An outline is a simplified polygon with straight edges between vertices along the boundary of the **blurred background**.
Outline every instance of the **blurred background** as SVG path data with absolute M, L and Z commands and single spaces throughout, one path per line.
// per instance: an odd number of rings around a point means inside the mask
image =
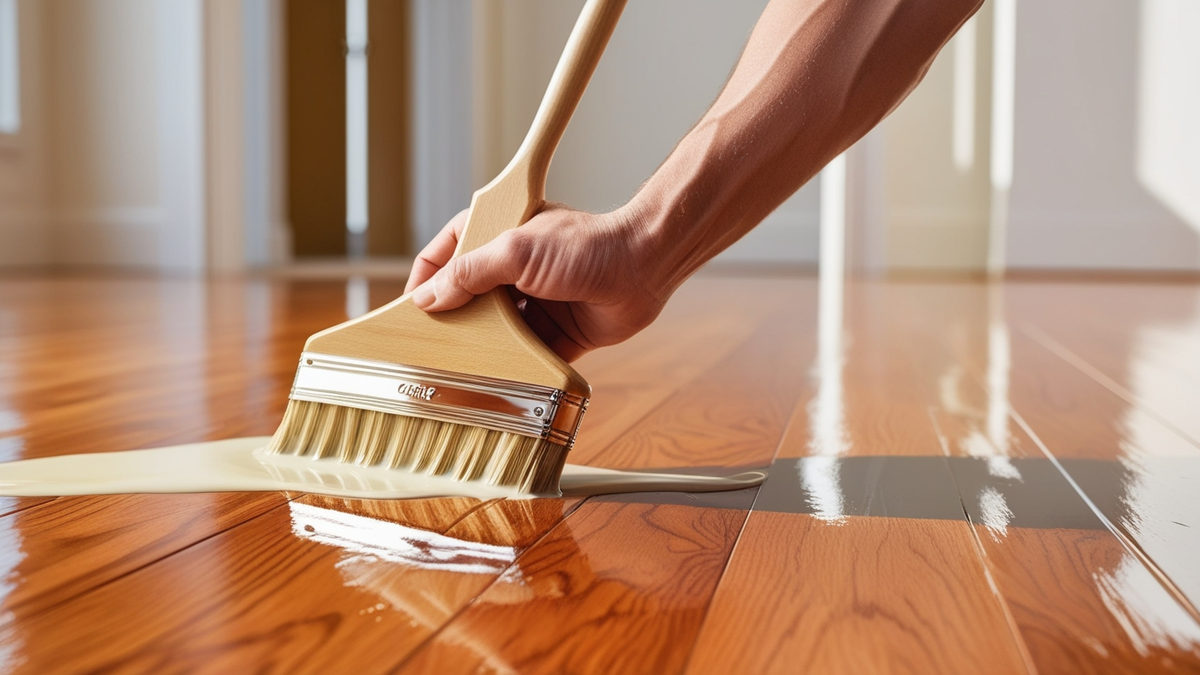
M 0 267 L 135 267 L 175 273 L 233 272 L 351 258 L 401 266 L 508 161 L 524 134 L 583 0 L 0 0 Z M 823 255 L 842 258 L 849 270 L 877 276 L 915 272 L 1000 273 L 1007 270 L 1200 271 L 1200 67 L 1200 3 L 1195 0 L 988 0 L 979 13 L 944 50 L 917 91 L 886 121 L 718 260 L 742 266 L 811 268 Z M 589 210 L 607 210 L 625 201 L 713 101 L 766 0 L 631 0 L 553 163 L 547 197 Z

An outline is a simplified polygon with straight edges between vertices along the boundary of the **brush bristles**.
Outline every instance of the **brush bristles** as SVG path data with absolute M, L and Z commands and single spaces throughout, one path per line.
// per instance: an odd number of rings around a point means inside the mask
M 335 459 L 340 461 L 447 477 L 462 481 L 481 481 L 490 485 L 509 486 L 528 493 L 552 493 L 557 491 L 567 452 L 564 446 L 546 440 L 478 427 L 314 402 L 290 400 L 285 415 L 267 450 L 271 453 Z

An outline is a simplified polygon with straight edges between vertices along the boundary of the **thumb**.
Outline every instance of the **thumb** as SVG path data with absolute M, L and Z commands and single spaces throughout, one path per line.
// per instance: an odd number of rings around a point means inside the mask
M 417 307 L 428 312 L 438 312 L 457 308 L 465 304 L 476 295 L 482 294 L 499 286 L 515 284 L 522 275 L 529 257 L 528 247 L 520 244 L 526 237 L 519 236 L 516 231 L 508 231 L 480 248 L 449 260 L 446 265 L 413 292 L 412 299 Z

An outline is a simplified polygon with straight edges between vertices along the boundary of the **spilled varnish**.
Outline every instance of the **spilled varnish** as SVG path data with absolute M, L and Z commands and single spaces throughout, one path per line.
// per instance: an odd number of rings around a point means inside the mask
M 133 451 L 58 456 L 0 463 L 0 496 L 55 496 L 148 493 L 192 493 L 258 491 L 293 491 L 354 498 L 409 498 L 463 496 L 483 499 L 552 496 L 523 493 L 511 488 L 377 467 L 368 467 L 326 459 L 269 454 L 264 449 L 271 437 L 242 438 Z M 765 478 L 765 472 L 752 471 L 726 477 L 682 475 L 611 470 L 567 464 L 560 480 L 561 496 L 583 496 L 620 493 L 669 491 L 702 492 L 733 490 L 759 485 Z

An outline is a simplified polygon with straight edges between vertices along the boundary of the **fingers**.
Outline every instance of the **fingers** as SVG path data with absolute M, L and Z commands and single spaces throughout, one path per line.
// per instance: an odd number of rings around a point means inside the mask
M 567 362 L 574 362 L 589 350 L 571 336 L 572 331 L 565 329 L 560 319 L 556 319 L 542 302 L 510 288 L 510 293 L 518 303 L 518 307 L 524 320 L 543 343 Z M 551 306 L 565 307 L 564 303 L 547 303 Z
M 454 216 L 422 251 L 418 255 L 415 259 L 404 292 L 406 294 L 411 292 L 426 281 L 442 268 L 451 257 L 457 245 L 459 236 L 466 222 L 470 209 L 464 209 Z
M 524 271 L 530 256 L 528 238 L 515 230 L 507 232 L 480 248 L 459 257 L 447 260 L 440 269 L 414 291 L 412 298 L 417 307 L 429 312 L 444 311 L 462 306 L 473 297 L 502 285 L 516 284 Z
M 537 303 L 528 303 L 522 317 L 538 337 L 553 351 L 561 358 L 568 363 L 573 362 L 589 351 L 573 339 L 562 328 L 548 313 L 544 307 Z

